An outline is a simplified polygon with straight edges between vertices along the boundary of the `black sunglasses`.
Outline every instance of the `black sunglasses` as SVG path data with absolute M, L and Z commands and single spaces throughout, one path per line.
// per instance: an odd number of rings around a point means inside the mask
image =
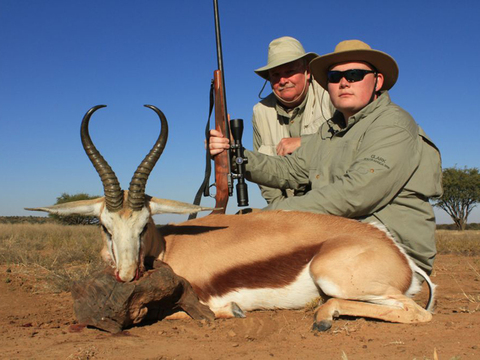
M 362 69 L 349 69 L 351 70 L 341 71 L 329 71 L 327 75 L 328 81 L 328 82 L 333 83 L 339 83 L 340 81 L 343 77 L 349 82 L 355 82 L 362 81 L 367 74 L 372 73 L 376 73 L 375 71 Z

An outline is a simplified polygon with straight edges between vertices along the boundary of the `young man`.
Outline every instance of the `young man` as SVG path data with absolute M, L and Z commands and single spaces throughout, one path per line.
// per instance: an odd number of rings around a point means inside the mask
M 334 52 L 314 59 L 310 64 L 311 72 L 322 87 L 328 90 L 332 103 L 337 109 L 332 119 L 323 124 L 317 134 L 302 138 L 302 145 L 290 156 L 269 157 L 247 151 L 247 178 L 254 182 L 280 188 L 294 188 L 310 183 L 312 190 L 303 196 L 285 199 L 269 205 L 266 210 L 279 209 L 307 211 L 330 214 L 383 224 L 419 266 L 431 274 L 436 251 L 434 235 L 435 227 L 435 217 L 428 198 L 441 196 L 441 161 L 439 151 L 407 112 L 392 102 L 387 91 L 394 86 L 398 76 L 398 66 L 392 57 L 358 40 L 348 40 L 338 44 Z M 215 155 L 228 146 L 228 140 L 212 130 L 210 142 L 211 155 Z
M 292 37 L 282 37 L 272 41 L 269 46 L 267 65 L 256 70 L 256 73 L 270 83 L 272 90 L 271 94 L 254 106 L 252 119 L 254 138 L 254 150 L 267 155 L 285 155 L 290 154 L 300 146 L 300 136 L 315 133 L 323 122 L 330 118 L 334 109 L 330 102 L 328 93 L 315 82 L 313 82 L 308 66 L 309 62 L 318 55 L 310 52 L 306 53 L 300 42 Z M 260 185 L 262 195 L 269 204 L 293 195 L 299 195 L 305 192 L 305 188 L 289 189 L 276 189 Z

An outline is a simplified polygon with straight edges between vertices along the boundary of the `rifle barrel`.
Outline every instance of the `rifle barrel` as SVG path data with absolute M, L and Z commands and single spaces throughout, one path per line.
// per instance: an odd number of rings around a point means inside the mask
M 214 7 L 215 29 L 216 36 L 217 58 L 218 68 L 221 73 L 221 79 L 223 91 L 223 108 L 226 134 L 223 134 L 227 137 L 229 137 L 230 132 L 229 128 L 227 106 L 226 98 L 225 77 L 224 69 L 223 64 L 223 57 L 221 37 L 220 26 L 220 22 L 218 6 L 218 0 L 213 0 Z

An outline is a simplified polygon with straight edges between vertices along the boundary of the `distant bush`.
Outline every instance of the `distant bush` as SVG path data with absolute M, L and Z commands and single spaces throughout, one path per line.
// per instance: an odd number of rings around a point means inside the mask
M 49 214 L 49 217 L 56 220 L 61 223 L 65 225 L 95 225 L 99 223 L 99 221 L 96 217 L 92 216 L 76 215 L 63 216 L 54 214 Z M 85 200 L 89 200 L 94 199 L 100 196 L 92 196 L 88 194 L 84 193 L 80 193 L 72 195 L 65 193 L 64 192 L 61 196 L 57 197 L 56 205 L 71 202 Z
M 456 224 L 437 224 L 437 230 L 458 230 L 458 228 Z M 469 224 L 466 224 L 466 226 L 465 230 L 480 230 L 480 223 L 473 223 Z
M 48 217 L 30 216 L 3 216 L 5 217 L 0 217 L 0 224 L 23 224 L 27 223 L 32 224 L 42 224 L 51 223 L 55 222 L 55 220 Z

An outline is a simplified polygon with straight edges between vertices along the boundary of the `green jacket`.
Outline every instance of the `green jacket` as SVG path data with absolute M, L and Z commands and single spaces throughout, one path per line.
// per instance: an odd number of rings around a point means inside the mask
M 247 162 L 247 179 L 257 183 L 280 188 L 297 188 L 310 183 L 312 190 L 303 196 L 284 199 L 270 204 L 265 210 L 278 209 L 307 211 L 337 215 L 369 222 L 381 222 L 419 266 L 430 274 L 436 253 L 434 234 L 435 230 L 435 217 L 428 198 L 441 196 L 441 161 L 439 151 L 409 114 L 391 101 L 388 92 L 384 91 L 379 98 L 348 119 L 347 124 L 343 128 L 343 116 L 338 112 L 320 128 L 316 134 L 302 137 L 302 146 L 291 155 L 283 157 L 277 156 L 267 156 L 254 152 L 246 151 Z

